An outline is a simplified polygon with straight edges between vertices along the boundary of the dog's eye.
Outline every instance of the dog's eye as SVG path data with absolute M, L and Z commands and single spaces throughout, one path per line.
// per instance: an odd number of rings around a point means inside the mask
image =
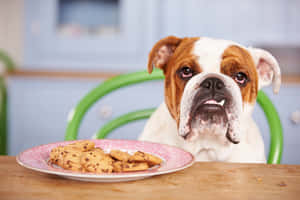
M 184 66 L 179 70 L 179 74 L 180 78 L 184 79 L 184 80 L 188 79 L 192 77 L 194 72 L 193 71 L 190 67 L 186 66 Z
M 246 74 L 242 72 L 239 72 L 234 75 L 234 80 L 241 86 L 245 86 L 248 81 L 248 78 Z

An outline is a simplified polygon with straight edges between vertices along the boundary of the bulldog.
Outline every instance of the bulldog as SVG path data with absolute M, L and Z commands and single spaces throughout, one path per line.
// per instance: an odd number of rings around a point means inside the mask
M 251 116 L 259 89 L 272 83 L 274 93 L 278 93 L 281 82 L 280 68 L 275 58 L 268 52 L 262 49 L 245 47 L 235 42 L 204 37 L 193 37 L 179 38 L 172 35 L 162 39 L 156 43 L 149 54 L 148 69 L 150 74 L 155 66 L 163 71 L 164 75 L 165 100 L 152 115 L 146 124 L 139 140 L 156 142 L 176 146 L 192 153 L 197 161 L 251 162 L 256 163 L 266 163 L 264 148 L 264 144 L 259 130 Z

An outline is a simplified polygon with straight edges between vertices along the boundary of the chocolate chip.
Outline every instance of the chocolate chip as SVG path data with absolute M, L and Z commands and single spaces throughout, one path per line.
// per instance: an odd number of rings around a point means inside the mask
M 85 158 L 85 161 L 89 161 L 89 158 Z

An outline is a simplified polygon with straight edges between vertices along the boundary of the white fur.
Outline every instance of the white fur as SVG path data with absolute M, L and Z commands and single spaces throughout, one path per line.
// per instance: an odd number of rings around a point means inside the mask
M 229 144 L 229 146 L 224 146 L 224 148 L 221 148 L 219 143 L 213 143 L 212 141 L 202 140 L 197 140 L 192 143 L 186 141 L 180 136 L 179 136 L 175 120 L 170 115 L 165 103 L 162 103 L 159 107 L 153 114 L 147 123 L 142 134 L 140 135 L 139 140 L 156 142 L 175 146 L 180 147 L 187 151 L 191 152 L 195 157 L 197 161 L 217 161 L 238 162 L 242 162 L 265 163 L 266 161 L 264 151 L 264 144 L 258 129 L 254 121 L 250 116 L 243 119 L 242 124 L 245 131 L 242 136 L 240 144 Z
M 198 62 L 204 72 L 210 72 L 219 73 L 220 71 L 220 66 L 222 58 L 222 55 L 226 48 L 230 47 L 230 46 L 234 45 L 241 46 L 231 41 L 215 39 L 203 37 L 201 37 L 201 39 L 196 42 L 194 46 L 193 54 L 197 55 L 198 57 Z

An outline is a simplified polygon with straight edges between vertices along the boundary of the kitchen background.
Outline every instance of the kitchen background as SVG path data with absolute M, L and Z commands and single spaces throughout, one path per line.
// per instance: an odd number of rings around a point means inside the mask
M 157 40 L 168 35 L 187 36 L 207 36 L 233 40 L 245 45 L 266 48 L 279 60 L 283 75 L 283 82 L 279 95 L 273 95 L 270 87 L 264 90 L 274 103 L 281 117 L 284 133 L 284 149 L 282 163 L 289 164 L 300 164 L 300 101 L 300 0 L 230 0 L 226 1 L 208 0 L 63 0 L 13 0 L 7 1 L 1 0 L 0 5 L 0 52 L 8 54 L 12 59 L 16 67 L 14 70 L 5 73 L 5 63 L 0 61 L 1 73 L 6 81 L 7 95 L 7 127 L 8 155 L 14 155 L 33 146 L 63 140 L 67 122 L 68 113 L 87 92 L 106 79 L 121 73 L 146 69 L 147 55 L 151 48 Z M 163 100 L 163 84 L 161 80 L 121 89 L 102 99 L 89 111 L 80 128 L 79 138 L 90 138 L 103 124 L 120 115 L 134 110 L 158 106 Z M 119 138 L 136 139 L 143 128 L 145 121 L 139 121 L 123 127 L 110 134 L 108 138 Z M 267 154 L 269 147 L 269 129 L 263 113 L 257 105 L 253 115 L 263 135 Z

